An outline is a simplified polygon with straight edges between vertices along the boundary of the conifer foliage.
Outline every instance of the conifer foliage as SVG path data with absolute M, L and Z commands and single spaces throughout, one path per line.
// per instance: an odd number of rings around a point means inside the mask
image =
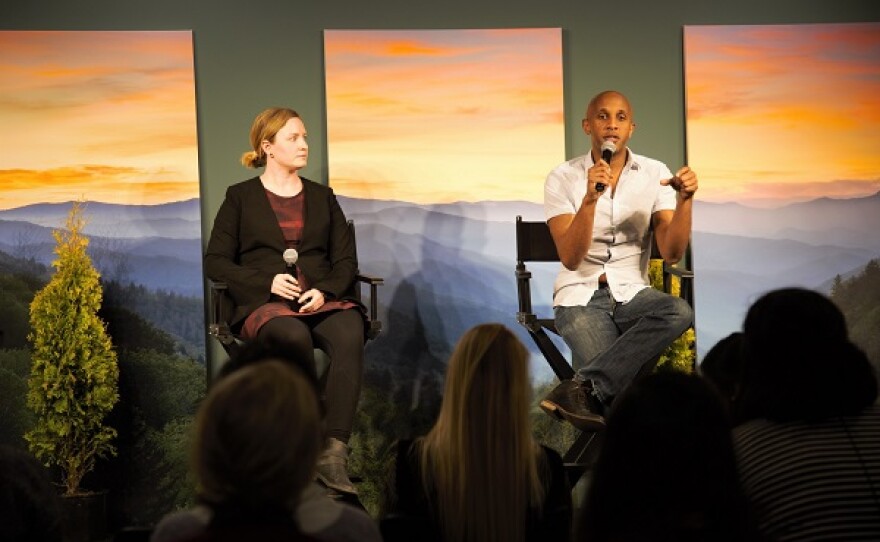
M 695 367 L 696 355 L 696 336 L 695 331 L 693 327 L 688 329 L 663 352 L 658 360 L 657 366 L 658 370 L 675 370 L 687 373 L 692 373 Z M 649 279 L 653 287 L 659 290 L 663 291 L 663 260 L 654 259 L 650 261 L 649 274 Z M 673 276 L 671 283 L 671 294 L 680 297 L 681 293 L 681 282 L 678 276 Z
M 67 218 L 66 230 L 54 230 L 57 259 L 53 263 L 55 271 L 49 283 L 37 293 L 30 307 L 31 332 L 29 336 L 33 348 L 31 373 L 28 383 L 27 405 L 36 413 L 36 424 L 25 436 L 31 451 L 48 466 L 57 466 L 61 471 L 66 495 L 81 494 L 80 483 L 84 475 L 93 469 L 96 459 L 116 453 L 112 441 L 116 435 L 115 430 L 104 423 L 106 417 L 118 400 L 118 370 L 117 359 L 104 324 L 97 315 L 102 301 L 102 289 L 98 274 L 87 253 L 88 238 L 83 234 L 84 221 L 82 204 L 75 202 Z

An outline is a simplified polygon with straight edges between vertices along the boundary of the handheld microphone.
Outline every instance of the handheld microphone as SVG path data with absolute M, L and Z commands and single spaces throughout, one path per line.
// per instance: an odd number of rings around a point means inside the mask
M 298 252 L 292 248 L 288 248 L 283 253 L 282 257 L 287 267 L 287 273 L 294 278 L 298 280 L 298 270 L 295 264 L 298 259 Z M 294 299 L 292 300 L 288 300 L 289 305 L 294 312 L 298 312 L 301 306 L 298 300 Z
M 601 152 L 602 160 L 610 165 L 611 160 L 613 155 L 616 151 L 616 146 L 611 140 L 607 140 L 603 142 L 601 148 Z M 603 192 L 607 186 L 604 183 L 596 183 L 596 188 L 597 192 Z

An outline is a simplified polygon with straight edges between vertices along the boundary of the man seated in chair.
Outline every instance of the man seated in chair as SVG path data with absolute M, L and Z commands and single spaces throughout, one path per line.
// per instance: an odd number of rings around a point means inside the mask
M 695 172 L 685 165 L 673 175 L 664 163 L 631 152 L 627 144 L 635 128 L 630 102 L 617 91 L 604 91 L 591 99 L 581 126 L 591 141 L 591 151 L 557 166 L 546 178 L 544 206 L 549 228 L 562 264 L 554 286 L 555 326 L 572 351 L 575 378 L 561 382 L 540 404 L 548 414 L 567 421 L 582 430 L 597 431 L 604 429 L 604 411 L 645 367 L 655 362 L 664 349 L 692 324 L 693 311 L 685 301 L 649 287 L 648 275 L 652 230 L 664 261 L 674 264 L 683 257 L 690 239 L 693 197 L 699 185 Z

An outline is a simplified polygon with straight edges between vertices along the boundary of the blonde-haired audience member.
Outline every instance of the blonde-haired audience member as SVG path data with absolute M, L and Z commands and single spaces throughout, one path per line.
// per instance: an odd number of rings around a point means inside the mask
M 527 350 L 507 328 L 499 324 L 483 324 L 468 330 L 457 344 L 448 364 L 443 400 L 438 420 L 427 435 L 414 441 L 400 441 L 396 461 L 389 485 L 382 526 L 386 542 L 397 540 L 437 540 L 461 542 L 499 540 L 514 542 L 530 540 L 543 541 L 568 540 L 570 534 L 571 502 L 570 490 L 559 454 L 534 442 L 529 415 L 531 396 Z

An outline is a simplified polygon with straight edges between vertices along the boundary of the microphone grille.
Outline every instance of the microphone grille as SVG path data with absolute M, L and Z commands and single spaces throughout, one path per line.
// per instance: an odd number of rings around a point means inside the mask
M 605 141 L 604 141 L 601 147 L 602 152 L 609 151 L 613 154 L 617 150 L 616 146 L 613 141 L 607 140 Z
M 298 259 L 298 252 L 292 248 L 287 248 L 283 253 L 283 259 L 288 265 L 292 265 L 296 263 Z

